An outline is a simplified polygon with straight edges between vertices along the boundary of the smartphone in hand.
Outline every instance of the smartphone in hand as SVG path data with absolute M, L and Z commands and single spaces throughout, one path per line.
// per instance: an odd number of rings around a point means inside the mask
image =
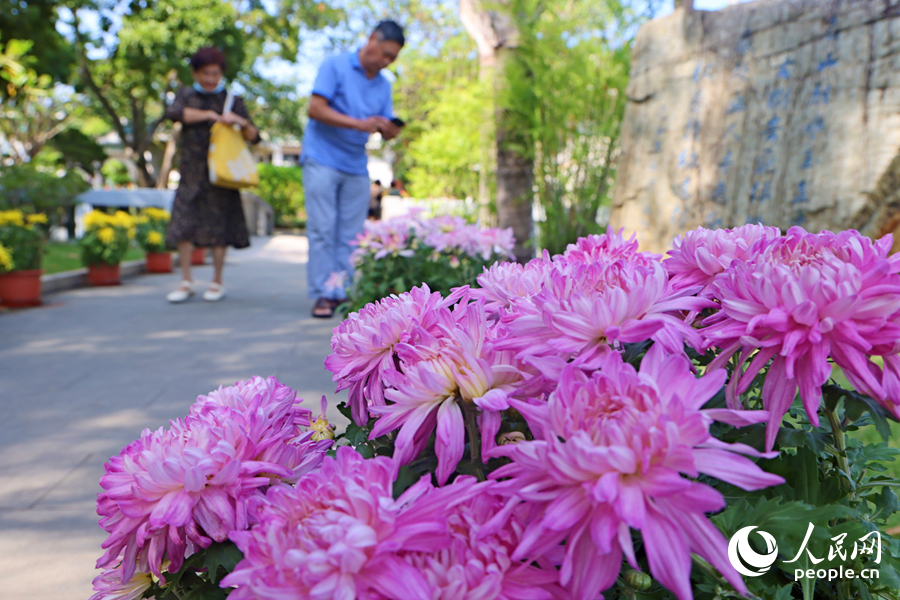
M 390 121 L 391 121 L 391 123 L 400 128 L 404 127 L 406 123 L 401 119 L 397 117 L 393 117 Z

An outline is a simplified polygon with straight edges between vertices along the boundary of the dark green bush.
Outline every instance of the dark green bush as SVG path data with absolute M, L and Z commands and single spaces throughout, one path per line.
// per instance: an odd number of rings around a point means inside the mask
M 91 187 L 79 174 L 71 169 L 61 176 L 53 172 L 41 170 L 30 164 L 21 164 L 0 169 L 0 209 L 21 209 L 28 213 L 45 213 L 52 223 L 59 223 L 64 219 L 65 209 L 73 204 L 76 196 Z

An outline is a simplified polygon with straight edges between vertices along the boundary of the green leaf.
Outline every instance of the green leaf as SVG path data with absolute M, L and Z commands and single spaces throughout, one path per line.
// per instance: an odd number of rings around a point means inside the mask
M 883 556 L 881 564 L 877 566 L 879 573 L 877 581 L 879 585 L 895 591 L 900 590 L 900 576 L 897 571 L 898 561 L 894 560 L 885 560 Z
M 208 576 L 213 583 L 217 583 L 226 575 L 232 572 L 238 563 L 243 559 L 243 554 L 232 541 L 220 543 L 214 543 L 205 550 L 205 559 L 203 563 L 204 568 L 207 569 Z
M 352 422 L 352 412 L 350 407 L 347 402 L 342 402 L 338 404 L 337 409 L 340 413 Z
M 393 485 L 393 497 L 396 499 L 410 487 L 418 481 L 421 475 L 416 473 L 409 465 L 403 465 L 400 469 L 398 476 Z
M 773 600 L 791 600 L 792 596 L 793 584 L 788 584 L 779 588 L 773 598 Z
M 355 445 L 355 450 L 366 459 L 374 458 L 375 452 L 371 446 L 364 444 Z
M 876 508 L 875 512 L 871 515 L 870 519 L 886 519 L 896 512 L 900 510 L 900 502 L 895 492 L 890 488 L 883 488 L 883 491 L 879 494 L 866 497 L 872 500 Z
M 793 475 L 788 479 L 795 491 L 795 498 L 811 505 L 817 504 L 819 496 L 819 474 L 817 456 L 810 448 L 804 446 L 797 449 L 797 453 L 792 459 Z
M 867 414 L 875 426 L 876 430 L 885 442 L 889 440 L 891 432 L 887 414 L 882 406 L 876 401 L 868 396 L 849 390 L 845 390 L 835 385 L 823 386 L 823 393 L 826 398 L 843 397 L 845 410 L 846 420 L 853 424 L 858 424 L 862 416 Z

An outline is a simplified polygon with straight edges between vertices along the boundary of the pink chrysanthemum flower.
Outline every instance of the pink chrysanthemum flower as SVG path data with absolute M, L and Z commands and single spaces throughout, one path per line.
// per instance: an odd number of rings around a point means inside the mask
M 292 415 L 292 422 L 298 426 L 308 427 L 311 422 L 312 411 L 302 407 L 293 389 L 281 383 L 274 377 L 266 378 L 255 376 L 249 379 L 240 381 L 231 386 L 222 386 L 206 395 L 200 395 L 190 409 L 190 415 L 199 415 L 208 414 L 224 407 L 241 412 L 249 412 L 263 411 L 271 417 L 272 412 L 284 413 L 289 411 Z
M 691 552 L 708 560 L 738 591 L 745 593 L 743 582 L 728 561 L 726 538 L 703 515 L 725 507 L 723 496 L 711 487 L 691 480 L 703 473 L 750 491 L 782 483 L 784 479 L 766 473 L 748 459 L 735 453 L 761 456 L 749 446 L 722 443 L 711 436 L 708 428 L 714 419 L 738 425 L 766 420 L 767 413 L 726 410 L 705 411 L 700 409 L 722 386 L 726 376 L 719 371 L 697 379 L 684 355 L 667 356 L 657 344 L 644 356 L 639 373 L 616 353 L 608 354 L 590 378 L 574 366 L 565 368 L 560 383 L 544 406 L 512 401 L 528 421 L 537 439 L 498 447 L 492 453 L 513 460 L 491 474 L 492 479 L 505 480 L 494 489 L 531 508 L 528 524 L 513 560 L 539 558 L 565 542 L 565 556 L 560 569 L 560 581 L 579 600 L 595 600 L 601 591 L 612 585 L 618 575 L 623 553 L 633 567 L 637 568 L 629 529 L 641 531 L 652 575 L 682 600 L 690 598 Z
M 171 430 L 144 431 L 141 437 L 107 463 L 99 484 L 105 491 L 98 495 L 97 506 L 101 527 L 110 533 L 102 546 L 107 551 L 98 561 L 98 568 L 117 563 L 121 554 L 123 582 L 129 580 L 136 570 L 162 577 L 161 566 L 165 559 L 170 560 L 173 572 L 179 569 L 185 557 L 215 541 L 224 541 L 232 529 L 245 529 L 248 525 L 248 502 L 264 488 L 279 481 L 291 481 L 319 465 L 331 441 L 311 442 L 311 432 L 303 433 L 295 423 L 298 416 L 294 406 L 294 394 L 273 380 L 239 383 L 246 390 L 257 390 L 261 386 L 271 394 L 257 393 L 249 399 L 226 389 L 202 398 L 198 410 L 184 420 L 171 421 Z M 282 402 L 271 402 L 272 397 L 282 395 Z
M 475 300 L 483 299 L 486 311 L 495 314 L 509 309 L 516 300 L 529 297 L 539 292 L 550 267 L 549 255 L 541 259 L 534 259 L 524 265 L 511 262 L 500 262 L 484 268 L 483 273 L 477 277 L 479 288 L 475 288 L 470 291 L 470 297 Z
M 750 224 L 732 229 L 723 229 L 711 230 L 699 227 L 674 239 L 672 248 L 663 263 L 669 274 L 674 290 L 700 286 L 706 291 L 716 276 L 726 270 L 734 260 L 743 261 L 751 260 L 771 242 L 781 236 L 778 228 L 765 226 L 758 224 Z
M 775 240 L 750 263 L 735 263 L 712 283 L 713 296 L 721 300 L 721 310 L 704 320 L 706 346 L 719 346 L 723 351 L 709 367 L 722 367 L 739 349 L 741 366 L 756 352 L 745 373 L 736 373 L 728 387 L 729 406 L 739 407 L 738 395 L 746 390 L 763 367 L 772 360 L 762 391 L 764 405 L 771 415 L 766 434 L 766 449 L 772 449 L 783 415 L 788 411 L 798 390 L 811 423 L 818 425 L 817 411 L 821 401 L 821 388 L 831 375 L 830 357 L 858 390 L 875 398 L 889 411 L 900 418 L 900 389 L 893 382 L 900 342 L 900 255 L 888 256 L 893 241 L 889 235 L 874 243 L 855 231 L 809 233 L 795 226 L 782 238 Z M 888 366 L 887 373 L 870 360 L 869 355 L 885 355 Z
M 500 411 L 509 408 L 509 398 L 525 388 L 532 377 L 524 372 L 512 352 L 497 351 L 493 346 L 494 331 L 488 327 L 486 315 L 481 302 L 458 306 L 449 327 L 444 319 L 434 337 L 426 332 L 412 332 L 409 342 L 397 346 L 402 370 L 387 372 L 386 383 L 390 386 L 384 393 L 390 404 L 371 408 L 372 412 L 381 416 L 370 435 L 373 439 L 400 427 L 395 443 L 394 458 L 396 468 L 411 461 L 423 450 L 432 432 L 436 430 L 435 450 L 438 458 L 437 481 L 442 484 L 448 479 L 463 456 L 465 437 L 463 405 L 478 413 L 476 419 L 482 433 L 483 457 L 491 449 L 500 426 Z
M 656 261 L 640 264 L 621 259 L 611 262 L 557 265 L 554 258 L 554 264 L 546 276 L 541 291 L 517 302 L 501 319 L 508 329 L 508 336 L 498 344 L 498 348 L 516 350 L 518 357 L 538 367 L 548 378 L 555 378 L 564 364 L 570 360 L 586 369 L 593 369 L 612 346 L 649 340 L 659 343 L 670 353 L 681 352 L 685 342 L 694 347 L 700 347 L 702 340 L 698 333 L 678 315 L 680 311 L 696 311 L 708 306 L 715 306 L 712 302 L 690 296 L 692 289 L 673 294 L 663 267 Z
M 660 255 L 639 251 L 635 233 L 627 241 L 623 234 L 623 228 L 616 232 L 609 225 L 605 234 L 593 234 L 580 238 L 573 244 L 569 244 L 565 252 L 561 255 L 554 257 L 554 263 L 574 265 L 580 264 L 606 263 L 623 260 L 631 264 L 646 266 L 659 262 Z
M 121 566 L 105 570 L 93 580 L 93 589 L 96 593 L 91 596 L 88 600 L 137 600 L 143 597 L 144 592 L 150 588 L 153 582 L 151 573 L 135 572 L 131 578 L 123 582 Z
M 333 374 L 333 381 L 337 382 L 336 392 L 349 388 L 349 401 L 354 421 L 363 426 L 368 420 L 368 406 L 384 406 L 383 390 L 385 373 L 396 370 L 394 346 L 406 340 L 414 325 L 428 331 L 436 330 L 436 319 L 441 310 L 454 304 L 466 292 L 465 288 L 444 299 L 439 292 L 431 293 L 426 284 L 396 296 L 391 296 L 366 306 L 357 313 L 352 313 L 334 329 L 331 343 L 333 352 L 325 360 L 325 365 Z
M 421 221 L 417 226 L 417 234 L 422 238 L 423 243 L 434 248 L 439 252 L 461 250 L 466 246 L 467 239 L 472 235 L 472 229 L 462 217 L 448 215 L 443 215 L 427 220 Z
M 350 447 L 340 447 L 335 459 L 327 458 L 318 472 L 300 479 L 295 487 L 272 487 L 255 512 L 259 524 L 248 531 L 232 533 L 231 537 L 245 557 L 222 582 L 222 587 L 237 587 L 229 596 L 232 600 L 268 600 L 274 598 L 312 598 L 326 600 L 380 599 L 419 600 L 431 597 L 429 584 L 423 575 L 398 555 L 404 552 L 436 552 L 449 544 L 446 515 L 455 503 L 466 501 L 473 493 L 474 478 L 461 478 L 446 488 L 434 489 L 426 476 L 394 501 L 392 494 L 392 467 L 389 459 L 381 457 L 365 460 Z
M 486 491 L 455 507 L 446 517 L 450 538 L 450 545 L 437 551 L 405 553 L 402 558 L 424 577 L 432 592 L 424 598 L 448 600 L 569 600 L 570 596 L 558 583 L 558 573 L 554 565 L 543 559 L 541 567 L 511 558 L 521 540 L 524 528 L 521 508 L 513 512 L 500 529 L 484 535 L 485 524 L 504 507 L 499 498 Z
M 415 223 L 407 218 L 397 218 L 383 221 L 365 221 L 364 229 L 351 244 L 357 247 L 351 255 L 352 264 L 358 264 L 361 257 L 371 253 L 376 260 L 389 256 L 411 257 L 414 253 L 414 249 L 410 247 L 410 232 L 415 228 Z
M 488 260 L 493 256 L 512 258 L 515 245 L 515 239 L 512 228 L 501 229 L 497 228 L 478 228 L 472 236 L 466 251 L 470 256 L 478 256 L 484 260 Z

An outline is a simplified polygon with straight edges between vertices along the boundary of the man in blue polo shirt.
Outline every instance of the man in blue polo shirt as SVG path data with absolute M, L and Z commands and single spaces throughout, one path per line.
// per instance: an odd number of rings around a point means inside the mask
M 308 113 L 310 119 L 304 134 L 301 160 L 304 170 L 304 187 L 309 245 L 308 290 L 310 298 L 316 300 L 312 316 L 326 318 L 333 316 L 335 307 L 346 298 L 343 286 L 336 284 L 342 274 L 352 278 L 352 267 L 348 261 L 352 250 L 350 243 L 361 232 L 368 213 L 370 187 L 365 146 L 371 133 L 379 132 L 385 140 L 399 135 L 400 128 L 392 122 L 391 84 L 379 73 L 396 59 L 405 42 L 403 30 L 395 21 L 383 21 L 377 26 L 365 45 L 358 50 L 331 57 L 320 66 L 313 88 Z

